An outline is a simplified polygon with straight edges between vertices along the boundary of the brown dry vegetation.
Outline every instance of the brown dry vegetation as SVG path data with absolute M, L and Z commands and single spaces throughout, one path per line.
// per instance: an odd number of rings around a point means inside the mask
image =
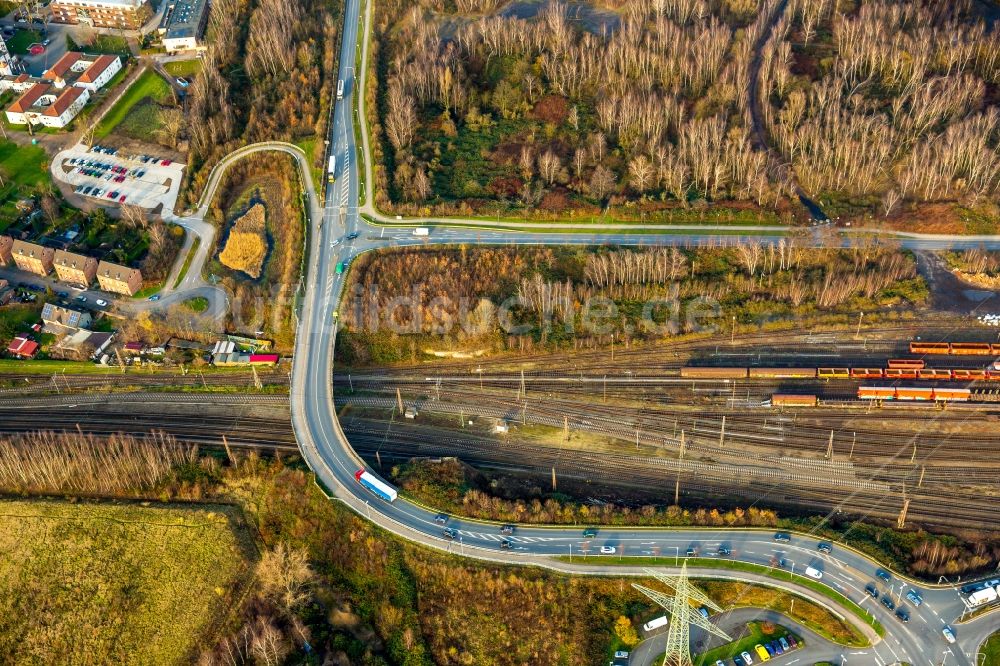
M 436 0 L 377 2 L 374 72 L 368 94 L 374 113 L 379 207 L 444 214 L 548 211 L 591 216 L 597 206 L 633 204 L 656 220 L 654 200 L 677 208 L 707 202 L 747 202 L 765 209 L 788 210 L 795 181 L 837 215 L 901 213 L 925 202 L 960 202 L 971 206 L 996 197 L 1000 183 L 1000 115 L 995 103 L 1000 75 L 999 38 L 973 13 L 971 1 L 923 0 L 902 5 L 885 0 L 839 1 L 622 0 L 613 2 L 614 14 L 553 0 L 538 7 L 535 16 L 505 11 L 498 2 L 469 0 L 450 7 Z M 763 126 L 752 124 L 749 92 L 756 82 Z M 763 44 L 759 74 L 753 79 L 757 44 Z M 772 155 L 751 140 L 751 135 L 774 146 Z
M 222 156 L 245 144 L 267 140 L 299 141 L 323 135 L 337 73 L 336 62 L 339 45 L 342 3 L 332 0 L 265 0 L 253 3 L 240 0 L 217 0 L 211 3 L 203 69 L 190 88 L 187 109 L 191 139 L 188 159 L 190 188 L 185 192 L 190 202 L 195 201 L 205 186 L 211 168 Z M 324 142 L 316 140 L 316 152 L 310 156 L 318 166 L 323 158 Z
M 966 1 L 923 0 L 904 4 L 875 0 L 853 3 L 851 8 L 832 0 L 792 0 L 765 47 L 761 79 L 761 98 L 767 100 L 763 113 L 769 133 L 806 190 L 819 194 L 836 193 L 879 201 L 879 212 L 887 216 L 900 210 L 903 202 L 959 201 L 968 204 L 996 198 L 1000 184 L 1000 160 L 997 153 L 998 115 L 996 87 L 1000 79 L 1000 37 L 972 14 L 973 3 Z
M 142 439 L 125 434 L 102 438 L 76 433 L 61 433 L 41 432 L 0 438 L 0 489 L 9 492 L 54 492 L 123 495 L 154 488 L 165 475 L 178 465 L 193 462 L 197 457 L 196 448 L 179 444 L 172 436 L 157 433 Z
M 775 206 L 784 184 L 773 185 L 767 178 L 766 154 L 751 147 L 747 126 L 746 87 L 751 47 L 766 25 L 767 15 L 750 2 L 629 1 L 616 3 L 616 13 L 573 22 L 566 3 L 549 2 L 531 19 L 498 13 L 498 2 L 460 3 L 454 14 L 433 0 L 410 4 L 387 0 L 376 5 L 376 59 L 379 77 L 375 131 L 380 169 L 377 204 L 412 211 L 415 204 L 432 203 L 439 212 L 474 209 L 492 201 L 528 210 L 544 202 L 548 209 L 588 210 L 596 204 L 636 201 L 650 195 L 685 207 L 691 199 L 733 199 Z
M 262 153 L 249 155 L 229 168 L 210 207 L 209 218 L 219 225 L 255 209 L 265 212 L 262 231 L 271 246 L 258 276 L 252 276 L 241 269 L 230 269 L 221 260 L 220 251 L 208 265 L 206 271 L 221 277 L 221 283 L 231 290 L 236 314 L 231 316 L 230 326 L 239 326 L 238 332 L 249 333 L 263 329 L 267 338 L 273 339 L 279 351 L 291 350 L 295 333 L 291 307 L 294 292 L 298 285 L 304 248 L 304 224 L 297 170 L 290 156 L 280 153 Z M 260 249 L 254 241 L 252 250 Z M 254 230 L 259 226 L 254 218 Z
M 464 248 L 436 250 L 408 249 L 364 254 L 354 263 L 340 311 L 347 335 L 338 336 L 342 358 L 351 362 L 391 362 L 411 358 L 425 346 L 501 350 L 539 346 L 556 347 L 604 344 L 613 332 L 620 342 L 664 338 L 736 319 L 742 325 L 760 326 L 779 319 L 831 316 L 860 309 L 870 312 L 923 303 L 927 293 L 910 254 L 864 241 L 851 249 L 806 249 L 793 237 L 771 246 L 753 242 L 709 249 L 656 248 L 643 250 L 542 248 Z M 642 322 L 643 308 L 651 301 L 671 304 L 654 312 L 655 328 Z M 388 307 L 400 298 L 411 298 L 416 307 Z M 511 325 L 525 326 L 518 332 Z
M 243 272 L 255 279 L 260 277 L 263 264 L 267 251 L 267 242 L 265 224 L 265 207 L 260 203 L 255 203 L 242 215 L 234 221 L 230 230 L 223 250 L 219 256 L 220 261 L 229 268 Z

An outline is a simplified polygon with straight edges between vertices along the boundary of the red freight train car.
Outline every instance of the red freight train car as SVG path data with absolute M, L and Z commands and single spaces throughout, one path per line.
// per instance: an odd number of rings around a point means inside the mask
M 929 342 L 911 341 L 909 346 L 911 354 L 950 354 L 950 344 L 946 342 Z
M 904 387 L 858 387 L 858 398 L 864 400 L 896 400 L 917 401 L 966 402 L 971 399 L 971 391 L 967 389 L 939 388 Z

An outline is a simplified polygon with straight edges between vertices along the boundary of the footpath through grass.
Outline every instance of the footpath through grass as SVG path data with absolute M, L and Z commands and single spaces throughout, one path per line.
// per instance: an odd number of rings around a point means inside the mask
M 783 570 L 745 562 L 717 558 L 684 558 L 689 568 L 701 567 L 742 571 L 762 575 L 780 582 L 790 582 L 816 591 L 851 612 L 859 619 L 873 628 L 880 637 L 885 636 L 885 630 L 879 621 L 865 611 L 862 607 L 839 592 L 815 580 Z M 620 559 L 614 556 L 589 556 L 585 559 L 576 555 L 572 560 L 567 556 L 560 556 L 555 559 L 565 562 L 581 563 L 581 561 L 600 566 L 647 566 L 652 567 L 675 566 L 675 557 L 627 557 Z M 829 638 L 829 633 L 804 621 L 802 623 Z M 845 644 L 857 646 L 865 646 L 869 643 L 861 637 L 861 643 L 850 642 Z
M 227 622 L 231 608 L 237 607 L 257 552 L 251 536 L 240 526 L 242 519 L 235 509 L 223 506 L 175 507 L 145 507 L 138 504 L 74 503 L 58 501 L 0 501 L 0 598 L 0 651 L 9 663 L 186 664 L 197 646 Z
M 170 85 L 157 73 L 151 68 L 142 73 L 126 92 L 102 119 L 95 129 L 95 139 L 103 138 L 112 132 L 119 124 L 123 122 L 130 111 L 144 99 L 149 98 L 157 102 L 161 102 L 167 99 L 171 94 Z

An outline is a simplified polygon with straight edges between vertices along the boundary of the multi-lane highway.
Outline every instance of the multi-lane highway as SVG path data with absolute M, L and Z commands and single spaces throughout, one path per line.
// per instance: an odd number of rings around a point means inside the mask
M 853 663 L 893 663 L 899 660 L 919 664 L 974 664 L 977 642 L 1000 622 L 990 616 L 956 629 L 960 643 L 951 646 L 942 639 L 941 628 L 959 618 L 964 607 L 957 592 L 949 587 L 919 586 L 925 603 L 913 609 L 911 621 L 905 625 L 863 592 L 866 584 L 873 581 L 877 564 L 860 554 L 835 544 L 830 555 L 817 550 L 817 539 L 796 534 L 790 543 L 776 543 L 771 533 L 740 530 L 599 529 L 595 537 L 584 538 L 581 528 L 553 527 L 518 527 L 510 537 L 510 548 L 504 548 L 499 526 L 451 517 L 442 525 L 434 510 L 400 499 L 390 505 L 356 484 L 354 473 L 365 464 L 353 451 L 338 422 L 333 400 L 332 380 L 338 304 L 344 285 L 344 275 L 337 271 L 337 264 L 353 260 L 358 254 L 380 247 L 428 242 L 412 236 L 409 231 L 371 226 L 360 217 L 358 156 L 355 141 L 353 101 L 362 88 L 355 76 L 361 0 L 347 0 L 339 75 L 345 82 L 345 96 L 336 102 L 330 125 L 329 150 L 337 159 L 336 181 L 327 188 L 322 214 L 312 218 L 307 284 L 301 310 L 292 377 L 291 400 L 293 426 L 305 459 L 328 492 L 374 522 L 399 535 L 433 547 L 497 561 L 532 564 L 580 573 L 641 575 L 639 568 L 611 568 L 595 555 L 602 547 L 615 548 L 613 557 L 625 564 L 630 555 L 684 556 L 689 547 L 713 557 L 722 544 L 732 549 L 729 558 L 766 565 L 775 556 L 785 559 L 789 568 L 801 573 L 808 565 L 823 571 L 823 582 L 866 607 L 886 628 L 886 638 L 867 651 L 847 652 Z M 429 242 L 541 244 L 548 243 L 653 244 L 710 242 L 733 237 L 706 231 L 682 234 L 627 234 L 515 233 L 502 231 L 435 228 Z M 879 586 L 895 598 L 916 584 L 894 576 L 892 584 Z M 942 246 L 940 239 L 912 238 L 902 240 L 907 247 Z M 727 569 L 696 569 L 696 575 L 732 575 Z M 371 201 L 371 174 L 367 174 L 367 207 Z M 553 555 L 573 556 L 573 563 L 553 559 Z M 455 530 L 453 539 L 444 534 L 445 526 Z M 371 18 L 366 9 L 366 35 Z M 987 241 L 1000 247 L 1000 238 Z M 804 587 L 801 594 L 816 595 Z

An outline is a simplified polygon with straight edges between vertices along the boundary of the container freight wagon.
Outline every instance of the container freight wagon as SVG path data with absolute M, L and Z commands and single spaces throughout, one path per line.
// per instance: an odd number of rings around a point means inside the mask
M 817 368 L 772 368 L 749 368 L 749 378 L 782 379 L 815 379 L 817 376 Z
M 719 367 L 693 367 L 687 366 L 681 368 L 681 377 L 690 378 L 708 378 L 712 379 L 747 378 L 747 368 Z
M 771 405 L 776 406 L 801 407 L 812 407 L 817 406 L 818 402 L 817 396 L 811 395 L 773 394 L 771 401 Z
M 963 402 L 968 402 L 971 398 L 971 391 L 967 389 L 938 388 L 902 387 L 859 387 L 857 397 L 863 400 L 891 400 L 914 401 Z
M 910 353 L 917 354 L 931 354 L 972 355 L 977 356 L 1000 355 L 1000 344 L 981 343 L 945 342 L 928 342 L 910 341 Z
M 371 492 L 386 501 L 391 502 L 397 499 L 397 491 L 392 487 L 377 478 L 363 469 L 359 469 L 355 474 L 355 480 Z

